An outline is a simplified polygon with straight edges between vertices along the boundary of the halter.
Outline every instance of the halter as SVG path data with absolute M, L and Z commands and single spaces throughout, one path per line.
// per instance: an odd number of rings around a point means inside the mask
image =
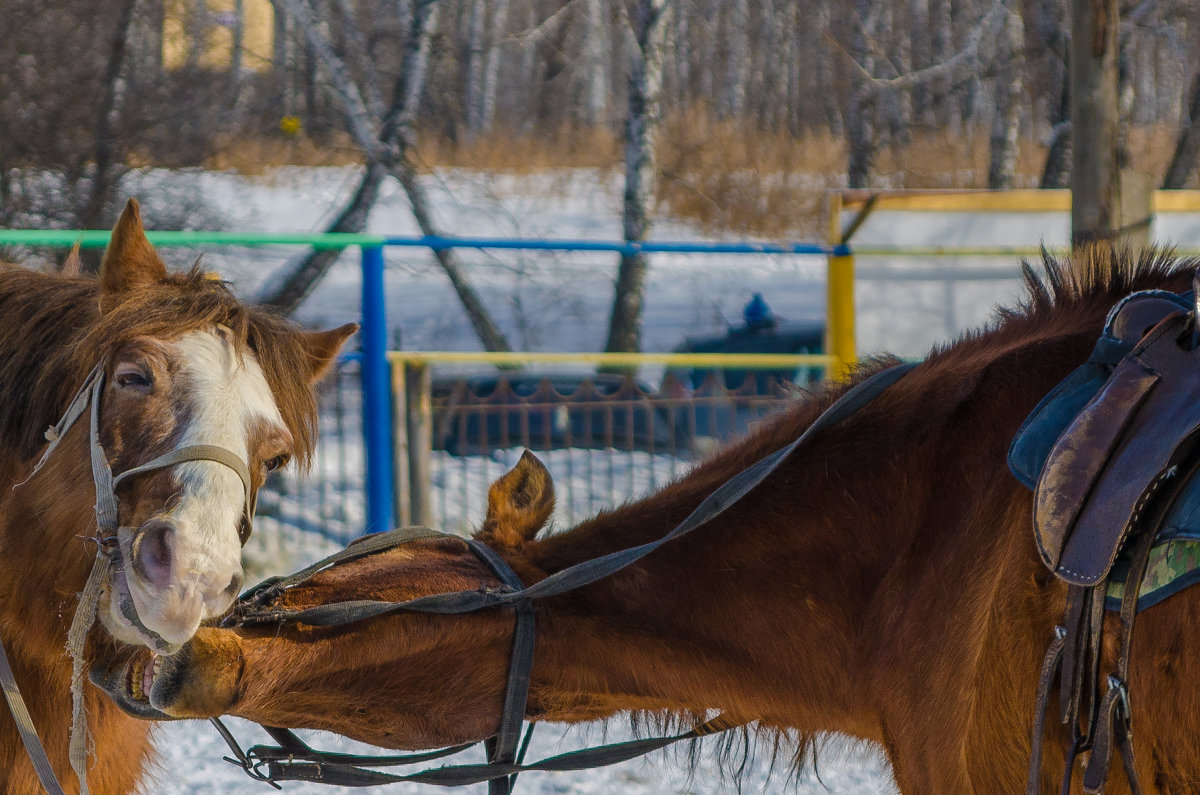
M 211 719 L 235 755 L 228 760 L 259 781 L 304 780 L 343 786 L 363 786 L 413 781 L 441 786 L 457 786 L 488 781 L 490 795 L 508 795 L 519 772 L 578 770 L 622 762 L 683 740 L 694 739 L 742 726 L 719 715 L 680 735 L 612 744 L 565 753 L 528 765 L 522 763 L 534 723 L 521 735 L 531 677 L 534 646 L 534 600 L 562 594 L 596 582 L 640 560 L 663 545 L 707 523 L 740 500 L 779 467 L 799 447 L 816 434 L 856 413 L 916 365 L 908 363 L 882 370 L 847 391 L 790 444 L 740 472 L 708 496 L 679 525 L 657 540 L 575 564 L 527 587 L 501 557 L 483 543 L 422 527 L 411 527 L 371 536 L 290 576 L 271 578 L 247 591 L 222 626 L 231 627 L 292 622 L 316 626 L 340 626 L 383 615 L 405 612 L 461 614 L 502 607 L 515 607 L 514 641 L 499 731 L 485 742 L 489 764 L 445 766 L 406 775 L 384 773 L 361 766 L 383 767 L 417 763 L 456 753 L 470 744 L 421 754 L 376 757 L 328 753 L 312 749 L 286 728 L 264 727 L 279 747 L 257 745 L 244 752 L 218 718 Z M 501 587 L 443 593 L 398 602 L 359 600 L 333 603 L 297 610 L 277 609 L 271 604 L 286 591 L 335 566 L 429 537 L 462 540 L 502 583 Z
M 61 419 L 46 431 L 48 446 L 28 477 L 13 487 L 23 486 L 41 470 L 69 430 L 90 405 L 89 447 L 96 498 L 95 504 L 97 553 L 70 627 L 66 649 L 73 662 L 72 683 L 73 719 L 70 742 L 70 763 L 79 781 L 81 795 L 87 795 L 86 766 L 88 735 L 83 707 L 84 644 L 95 619 L 103 584 L 107 581 L 115 558 L 120 557 L 117 488 L 133 477 L 191 461 L 210 461 L 223 465 L 236 473 L 242 483 L 245 497 L 239 535 L 243 547 L 251 532 L 256 498 L 247 464 L 236 454 L 225 448 L 208 444 L 179 446 L 143 464 L 127 470 L 114 477 L 100 439 L 100 402 L 105 381 L 106 361 L 94 368 L 75 395 Z M 0 686 L 43 788 L 52 795 L 63 793 L 32 723 L 3 649 L 0 643 Z M 153 639 L 159 651 L 174 650 L 174 646 L 142 624 L 133 605 L 123 603 L 120 610 L 140 631 Z

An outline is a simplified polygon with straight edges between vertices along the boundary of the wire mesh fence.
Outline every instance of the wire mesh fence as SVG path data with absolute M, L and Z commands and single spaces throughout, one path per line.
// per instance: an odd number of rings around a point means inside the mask
M 783 409 L 801 387 L 821 374 L 813 367 L 790 372 L 707 369 L 668 370 L 656 387 L 628 374 L 496 372 L 482 375 L 446 375 L 432 378 L 432 449 L 428 450 L 430 524 L 447 531 L 468 533 L 480 526 L 486 511 L 488 485 L 511 468 L 526 449 L 533 451 L 549 468 L 556 490 L 555 524 L 565 526 L 660 488 L 683 474 L 717 445 L 747 432 L 754 424 Z M 259 498 L 256 536 L 247 549 L 248 566 L 260 575 L 288 570 L 343 546 L 361 534 L 365 525 L 361 368 L 356 359 L 343 360 L 320 388 L 318 445 L 309 471 L 298 472 L 291 468 L 270 476 Z

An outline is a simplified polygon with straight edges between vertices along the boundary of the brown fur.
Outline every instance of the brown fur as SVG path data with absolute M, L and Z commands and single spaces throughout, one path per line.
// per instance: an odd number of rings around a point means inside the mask
M 530 718 L 570 722 L 606 718 L 625 711 L 686 718 L 712 709 L 792 734 L 803 744 L 818 732 L 841 731 L 884 747 L 904 793 L 1007 793 L 1023 791 L 1038 667 L 1064 601 L 1064 587 L 1039 564 L 1032 541 L 1030 493 L 1006 471 L 1006 449 L 1019 424 L 1042 396 L 1087 356 L 1112 304 L 1133 289 L 1185 289 L 1196 262 L 1149 254 L 1136 263 L 1099 253 L 1062 263 L 1046 261 L 1044 282 L 1030 268 L 1028 304 L 1001 315 L 993 326 L 943 348 L 853 417 L 813 438 L 770 478 L 719 518 L 604 581 L 537 604 L 538 641 L 529 706 Z M 496 729 L 512 633 L 511 615 L 496 610 L 466 617 L 400 615 L 339 629 L 201 630 L 191 646 L 225 649 L 203 664 L 182 658 L 159 695 L 163 709 L 179 698 L 193 716 L 225 711 L 261 722 L 328 729 L 392 747 L 427 747 L 483 737 Z M 527 583 L 573 564 L 660 537 L 725 480 L 798 436 L 843 389 L 837 386 L 816 394 L 659 492 L 549 537 L 508 544 L 546 514 L 529 490 L 538 470 L 527 460 L 493 487 L 484 529 Z M 1142 614 L 1136 633 L 1132 682 L 1135 746 L 1148 793 L 1194 793 L 1200 780 L 1200 656 L 1194 633 L 1200 619 L 1200 589 L 1191 589 Z M 496 586 L 494 578 L 456 541 L 426 541 L 329 570 L 283 598 L 291 607 L 367 597 L 397 599 L 458 588 Z M 1062 769 L 1061 726 L 1047 730 L 1043 791 L 1055 791 Z M 217 662 L 241 670 L 235 685 L 215 674 Z M 1128 791 L 1118 769 L 1108 792 Z
M 0 268 L 0 502 L 0 635 L 33 718 L 61 782 L 69 793 L 78 787 L 66 759 L 71 710 L 69 691 L 70 663 L 64 652 L 66 632 L 96 550 L 84 537 L 95 531 L 95 495 L 88 458 L 86 417 L 75 425 L 40 474 L 19 489 L 12 486 L 28 476 L 45 443 L 43 432 L 60 417 L 77 388 L 95 364 L 136 348 L 166 375 L 170 363 L 155 356 L 156 340 L 172 340 L 191 330 L 226 326 L 236 346 L 253 352 L 261 364 L 292 439 L 293 451 L 303 462 L 311 452 L 316 413 L 312 384 L 354 327 L 316 334 L 302 333 L 289 322 L 240 303 L 222 283 L 206 279 L 199 271 L 169 277 L 145 237 L 133 202 L 118 224 L 99 280 Z M 94 794 L 131 792 L 149 758 L 149 724 L 127 717 L 88 683 L 84 690 L 96 753 L 90 757 L 89 784 Z M 122 400 L 108 389 L 103 402 L 104 439 L 118 470 L 156 455 L 172 430 L 156 418 L 153 400 L 141 413 L 124 417 Z M 33 793 L 41 791 L 6 707 L 0 704 L 0 793 Z M 170 497 L 140 484 L 122 491 L 122 520 L 131 521 L 128 504 L 161 501 Z M 89 655 L 98 658 L 125 653 L 98 627 L 90 638 Z M 262 462 L 252 446 L 251 466 L 258 484 Z M 131 513 L 142 516 L 152 509 L 144 506 Z

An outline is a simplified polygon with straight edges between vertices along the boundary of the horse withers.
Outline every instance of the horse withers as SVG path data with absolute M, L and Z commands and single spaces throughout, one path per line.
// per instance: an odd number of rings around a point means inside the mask
M 203 621 L 225 613 L 243 584 L 240 547 L 250 527 L 253 497 L 269 472 L 294 458 L 303 463 L 311 455 L 316 417 L 314 386 L 355 326 L 310 334 L 269 313 L 241 304 L 224 285 L 200 272 L 170 275 L 144 234 L 137 203 L 131 200 L 115 227 L 97 279 L 12 268 L 0 269 L 0 542 L 0 638 L 56 775 L 66 787 L 74 782 L 68 763 L 72 662 L 64 652 L 68 629 L 101 544 L 111 564 L 99 585 L 98 624 L 86 637 L 86 658 L 97 666 L 136 647 L 154 650 L 138 677 L 149 677 L 160 658 L 189 640 Z M 82 692 L 94 744 L 86 762 L 92 792 L 121 793 L 134 789 L 150 754 L 148 724 L 129 718 L 89 683 Z M 13 719 L 0 705 L 0 793 L 41 791 Z
M 1186 290 L 1198 262 L 1149 254 L 1138 260 L 1101 253 L 1028 271 L 1025 305 L 1002 313 L 987 327 L 937 351 L 853 414 L 811 436 L 758 485 L 717 517 L 614 574 L 574 591 L 533 601 L 537 637 L 525 716 L 536 721 L 587 722 L 629 712 L 682 723 L 721 712 L 729 723 L 750 722 L 805 751 L 823 732 L 838 731 L 879 745 L 889 756 L 901 792 L 948 795 L 1025 791 L 1039 668 L 1068 590 L 1042 563 L 1033 540 L 1032 495 L 1007 469 L 1010 440 L 1041 398 L 1090 355 L 1110 308 L 1132 290 Z M 267 725 L 326 729 L 390 748 L 421 749 L 490 737 L 499 729 L 515 632 L 512 609 L 492 608 L 464 616 L 392 613 L 334 628 L 291 622 L 203 629 L 153 677 L 147 703 L 172 716 L 238 715 Z M 652 495 L 558 532 L 545 532 L 554 493 L 545 469 L 530 455 L 490 488 L 486 518 L 475 538 L 493 549 L 526 584 L 536 584 L 585 561 L 649 543 L 676 526 L 720 486 L 799 437 L 846 389 L 835 385 L 809 397 Z M 1200 590 L 1193 587 L 1154 605 L 1137 620 L 1129 686 L 1136 761 L 1147 793 L 1193 793 L 1200 778 L 1200 639 Z M 353 600 L 397 601 L 454 591 L 502 592 L 501 578 L 462 539 L 426 538 L 321 571 L 267 602 L 282 612 Z M 1058 792 L 1071 728 L 1047 720 L 1039 790 Z M 1129 792 L 1123 774 L 1114 772 L 1107 793 Z M 1104 671 L 1116 651 L 1106 645 Z

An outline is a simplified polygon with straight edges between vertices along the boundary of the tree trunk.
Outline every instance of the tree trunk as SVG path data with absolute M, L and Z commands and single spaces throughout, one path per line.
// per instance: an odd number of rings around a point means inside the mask
M 128 36 L 136 0 L 124 0 L 120 8 L 110 45 L 96 122 L 94 156 L 94 175 L 88 199 L 79 215 L 79 224 L 86 229 L 100 228 L 103 224 L 103 214 L 120 175 L 115 152 L 117 141 L 113 128 L 119 103 L 120 75 L 128 43 Z M 84 260 L 90 273 L 99 269 L 100 256 L 90 256 Z
M 845 131 L 848 152 L 847 183 L 850 188 L 867 187 L 877 144 L 875 126 L 873 122 L 875 93 L 866 78 L 874 73 L 875 59 L 868 41 L 875 35 L 875 5 L 869 0 L 856 0 L 861 23 L 856 29 L 852 54 L 862 67 L 862 72 L 854 71 L 851 86 L 851 92 L 845 116 Z
M 630 67 L 628 109 L 625 127 L 625 188 L 623 198 L 623 223 L 624 239 L 631 242 L 644 240 L 649 230 L 656 192 L 657 172 L 656 146 L 661 118 L 662 60 L 667 22 L 667 0 L 637 0 L 632 17 L 634 41 Z M 642 314 L 647 263 L 645 255 L 621 255 L 619 264 L 609 329 L 605 350 L 612 352 L 635 352 L 641 349 Z
M 1119 23 L 1119 0 L 1071 0 L 1071 116 L 1073 139 L 1078 142 L 1087 141 L 1087 146 L 1072 146 L 1071 184 L 1072 194 L 1072 245 L 1077 246 L 1094 241 L 1113 239 L 1119 225 L 1119 190 L 1118 133 L 1119 117 L 1117 36 Z
M 470 0 L 467 12 L 467 24 L 464 59 L 464 113 L 468 137 L 476 137 L 482 131 L 482 101 L 484 74 L 484 36 L 486 9 L 484 0 Z
M 996 104 L 992 121 L 988 183 L 990 189 L 1008 189 L 1013 187 L 1018 153 L 1022 84 L 1024 41 L 1024 25 L 1019 7 L 1009 9 L 1003 30 L 1001 46 L 998 54 L 1001 65 L 996 77 Z
M 467 277 L 452 249 L 434 249 L 433 253 L 439 265 L 448 278 L 485 350 L 494 352 L 511 350 L 508 341 L 495 323 Z M 410 164 L 403 162 L 392 169 L 392 173 L 401 183 L 409 199 L 413 214 L 423 235 L 434 236 L 441 234 L 433 222 L 427 198 Z
M 1162 184 L 1162 189 L 1183 189 L 1196 169 L 1200 150 L 1200 70 L 1192 80 L 1190 96 L 1186 117 L 1182 123 L 1177 137 L 1173 155 Z
M 314 249 L 309 253 L 295 260 L 283 269 L 280 276 L 271 280 L 259 297 L 259 302 L 277 309 L 286 315 L 294 312 L 320 281 L 343 252 L 339 249 Z M 389 170 L 382 164 L 374 160 L 366 167 L 359 185 L 348 203 L 329 226 L 324 231 L 328 233 L 359 233 L 365 229 L 370 211 L 377 198 L 380 185 Z
M 727 26 L 725 32 L 727 52 L 725 90 L 722 99 L 723 115 L 728 118 L 739 119 L 744 112 L 746 101 L 746 86 L 748 74 L 749 50 L 748 36 L 750 15 L 747 0 L 727 0 Z
M 507 29 L 509 0 L 495 0 L 491 3 L 492 9 L 491 38 L 489 42 L 485 66 L 481 102 L 481 129 L 485 131 L 490 130 L 494 123 L 496 100 L 497 83 L 505 33 Z
M 607 117 L 608 75 L 605 66 L 605 55 L 608 25 L 606 4 L 601 0 L 584 0 L 584 44 L 583 59 L 584 77 L 582 89 L 583 108 L 582 117 L 586 125 L 593 126 L 602 122 Z
M 954 51 L 953 30 L 951 11 L 951 0 L 931 0 L 929 7 L 931 39 L 931 56 L 935 64 L 944 63 L 950 59 Z M 959 104 L 954 96 L 954 86 L 951 76 L 933 81 L 930 87 L 930 102 L 933 118 L 933 124 L 937 127 L 946 129 L 953 134 L 959 132 L 962 123 Z
M 362 231 L 384 175 L 391 173 L 400 181 L 410 201 L 415 218 L 424 235 L 438 235 L 426 197 L 406 156 L 414 138 L 414 125 L 424 87 L 433 30 L 437 20 L 437 0 L 421 0 L 413 5 L 401 66 L 386 119 L 373 119 L 350 73 L 319 28 L 307 0 L 274 0 L 277 10 L 288 14 L 304 31 L 306 42 L 329 76 L 343 109 L 349 132 L 367 156 L 367 168 L 358 191 L 328 231 Z M 509 350 L 508 343 L 488 314 L 451 250 L 434 251 L 435 257 L 457 293 L 485 349 L 493 351 Z M 316 250 L 298 263 L 264 301 L 287 311 L 294 310 L 337 258 Z

